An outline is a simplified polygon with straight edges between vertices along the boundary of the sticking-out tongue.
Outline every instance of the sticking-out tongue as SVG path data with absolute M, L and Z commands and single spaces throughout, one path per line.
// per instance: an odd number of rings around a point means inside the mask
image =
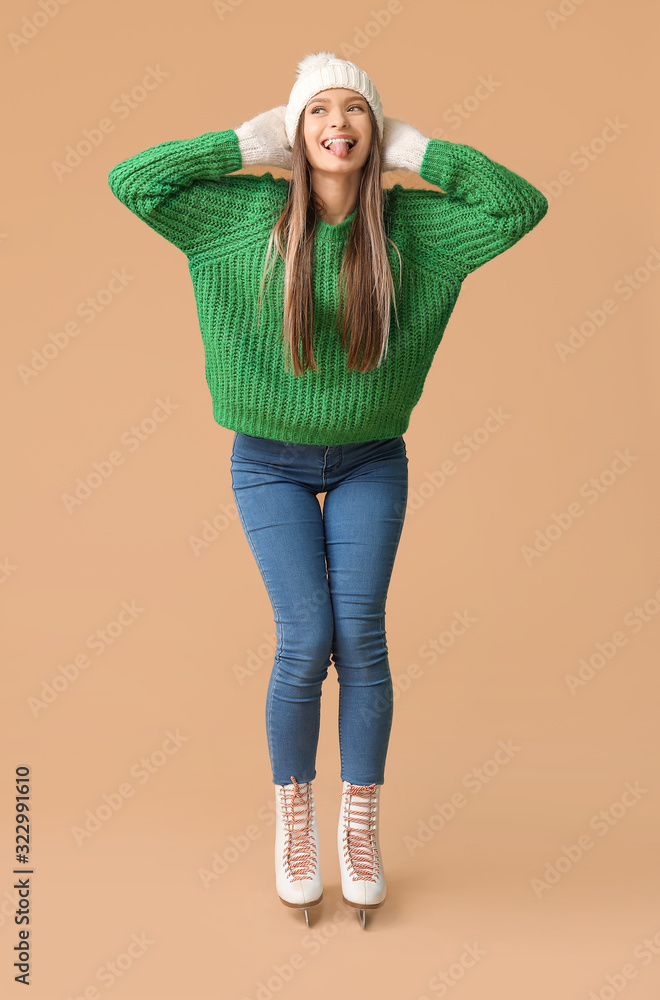
M 327 148 L 329 152 L 336 156 L 344 158 L 347 155 L 349 148 L 348 140 L 334 140 Z

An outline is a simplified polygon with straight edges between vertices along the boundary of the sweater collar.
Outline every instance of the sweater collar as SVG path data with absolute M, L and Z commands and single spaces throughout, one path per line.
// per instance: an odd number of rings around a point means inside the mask
M 335 235 L 343 235 L 350 229 L 352 222 L 357 213 L 359 205 L 357 203 L 352 212 L 341 222 L 333 225 L 318 218 L 316 225 L 316 233 L 325 237 Z

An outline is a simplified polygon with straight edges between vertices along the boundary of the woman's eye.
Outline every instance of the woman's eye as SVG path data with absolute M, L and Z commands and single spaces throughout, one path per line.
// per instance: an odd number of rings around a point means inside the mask
M 348 110 L 353 110 L 351 109 L 356 108 L 359 110 L 364 110 L 364 108 L 360 105 L 351 105 Z M 312 109 L 311 114 L 314 114 L 316 111 L 324 109 L 320 106 L 317 106 Z

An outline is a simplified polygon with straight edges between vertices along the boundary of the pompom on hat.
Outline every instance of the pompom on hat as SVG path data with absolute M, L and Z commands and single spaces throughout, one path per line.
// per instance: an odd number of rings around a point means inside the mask
M 341 59 L 332 52 L 322 51 L 305 56 L 298 64 L 297 78 L 291 91 L 285 114 L 284 124 L 289 144 L 293 147 L 296 132 L 300 116 L 309 100 L 318 93 L 324 90 L 334 88 L 344 88 L 356 91 L 366 99 L 373 111 L 381 138 L 383 134 L 383 112 L 379 95 L 370 77 L 353 62 Z

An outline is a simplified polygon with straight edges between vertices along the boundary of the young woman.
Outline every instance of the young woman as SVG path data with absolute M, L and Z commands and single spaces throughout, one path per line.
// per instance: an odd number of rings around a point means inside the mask
M 288 102 L 230 129 L 162 143 L 119 163 L 108 174 L 111 191 L 140 218 L 185 253 L 194 287 L 215 421 L 235 432 L 231 461 L 232 487 L 240 520 L 268 592 L 277 625 L 277 648 L 266 700 L 266 730 L 276 798 L 275 884 L 282 903 L 306 909 L 323 898 L 314 796 L 322 685 L 332 658 L 339 683 L 339 735 L 342 788 L 338 830 L 338 848 L 343 900 L 356 908 L 363 928 L 366 910 L 383 904 L 387 890 L 379 847 L 379 806 L 392 719 L 393 695 L 385 631 L 386 597 L 405 515 L 408 481 L 404 435 L 465 276 L 519 241 L 547 214 L 547 198 L 527 181 L 470 146 L 429 138 L 411 125 L 383 116 L 379 95 L 366 72 L 328 51 L 303 58 Z M 440 190 L 382 188 L 382 171 L 410 169 Z M 256 163 L 287 168 L 292 178 L 231 173 Z

